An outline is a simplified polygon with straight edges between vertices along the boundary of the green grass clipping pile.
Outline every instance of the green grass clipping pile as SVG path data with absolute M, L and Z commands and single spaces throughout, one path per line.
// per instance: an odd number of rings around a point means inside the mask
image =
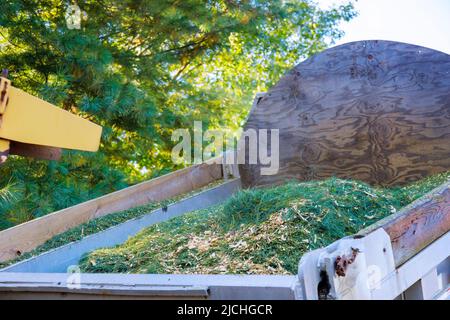
M 323 181 L 301 182 L 290 182 L 284 185 L 269 188 L 244 190 L 239 192 L 223 204 L 204 210 L 195 211 L 162 223 L 146 228 L 123 244 L 116 247 L 96 250 L 83 257 L 79 264 L 82 272 L 101 273 L 148 273 L 203 274 L 296 274 L 299 260 L 305 252 L 318 248 L 323 247 L 340 238 L 353 234 L 405 206 L 450 179 L 450 172 L 433 176 L 407 186 L 387 189 L 375 188 L 360 182 L 333 178 Z

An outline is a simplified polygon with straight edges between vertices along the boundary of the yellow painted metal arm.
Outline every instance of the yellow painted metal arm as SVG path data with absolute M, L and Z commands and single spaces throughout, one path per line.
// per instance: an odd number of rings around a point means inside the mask
M 47 102 L 33 96 L 19 89 L 9 86 L 7 94 L 9 98 L 7 105 L 0 105 L 0 114 L 3 112 L 0 127 L 0 139 L 15 141 L 22 143 L 61 148 L 91 151 L 97 151 L 99 147 L 102 127 L 87 120 L 72 114 Z

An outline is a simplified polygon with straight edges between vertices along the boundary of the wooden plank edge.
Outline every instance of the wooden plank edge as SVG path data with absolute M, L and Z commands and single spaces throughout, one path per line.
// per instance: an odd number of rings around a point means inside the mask
M 390 237 L 394 255 L 394 259 L 396 267 L 400 266 L 418 253 L 434 241 L 439 238 L 450 230 L 450 181 L 448 181 L 416 200 L 399 211 L 383 219 L 360 231 L 357 235 L 364 236 L 380 228 L 384 229 Z
M 222 165 L 216 163 L 222 160 L 216 160 L 182 169 L 129 187 L 49 214 L 5 230 L 0 231 L 0 262 L 12 259 L 24 253 L 32 250 L 54 236 L 83 223 L 95 218 L 119 211 L 128 209 L 154 201 L 159 201 L 195 190 L 222 178 Z

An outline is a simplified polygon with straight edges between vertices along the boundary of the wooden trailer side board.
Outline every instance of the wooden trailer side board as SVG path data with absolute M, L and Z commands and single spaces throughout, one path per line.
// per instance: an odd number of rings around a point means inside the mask
M 259 102 L 249 116 L 245 129 L 279 129 L 279 172 L 274 175 L 261 175 L 262 163 L 240 165 L 239 170 L 244 187 L 279 183 L 294 178 L 301 180 L 321 179 L 333 176 L 362 180 L 371 184 L 389 186 L 407 183 L 423 177 L 450 169 L 450 55 L 430 49 L 408 44 L 386 41 L 361 41 L 341 45 L 324 51 L 299 64 L 279 81 Z
M 392 246 L 395 264 L 398 267 L 414 256 L 420 251 L 449 231 L 450 231 L 450 181 L 449 181 L 405 207 L 397 213 L 383 219 L 365 229 L 360 231 L 358 235 L 366 235 L 379 228 L 383 228 L 390 237 Z
M 212 182 L 222 178 L 222 164 L 211 162 L 186 168 L 115 192 L 53 213 L 30 221 L 0 232 L 0 262 L 14 258 L 23 253 L 30 251 L 54 236 L 76 226 L 95 218 L 119 211 L 128 209 L 154 201 L 159 201 L 195 190 Z

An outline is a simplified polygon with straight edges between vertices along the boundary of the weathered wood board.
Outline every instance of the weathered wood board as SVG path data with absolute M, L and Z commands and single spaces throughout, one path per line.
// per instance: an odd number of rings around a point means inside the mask
M 277 175 L 260 175 L 261 164 L 244 164 L 239 166 L 243 187 L 281 183 L 286 180 L 295 178 L 301 180 L 322 179 L 332 176 L 357 179 L 376 185 L 390 186 L 404 184 L 438 172 L 450 170 L 450 55 L 419 46 L 387 41 L 360 41 L 346 44 L 332 48 L 314 56 L 298 65 L 281 79 L 259 102 L 250 114 L 245 129 L 279 129 L 280 145 L 280 167 Z
M 414 256 L 420 251 L 445 234 L 450 231 L 450 180 L 424 196 L 418 199 L 398 212 L 379 221 L 365 229 L 362 230 L 357 234 L 365 236 L 379 228 L 383 228 L 390 237 L 392 246 L 395 264 L 398 267 Z
M 0 262 L 14 258 L 21 254 L 29 251 L 56 235 L 92 219 L 116 212 L 136 207 L 154 201 L 159 201 L 195 190 L 223 177 L 221 164 L 210 162 L 196 165 L 147 181 L 135 185 L 83 203 L 58 211 L 2 231 L 0 231 Z M 221 160 L 213 159 L 220 163 Z

